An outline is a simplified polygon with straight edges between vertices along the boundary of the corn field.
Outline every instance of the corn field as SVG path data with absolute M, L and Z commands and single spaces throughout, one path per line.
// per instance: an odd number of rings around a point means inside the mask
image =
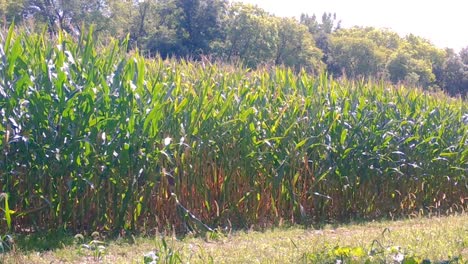
M 284 222 L 301 223 L 400 216 L 416 213 L 445 213 L 465 211 L 468 207 L 468 104 L 463 100 L 370 81 L 334 80 L 325 74 L 312 76 L 282 68 L 251 70 L 216 63 L 152 59 L 126 53 L 126 43 L 99 44 L 90 33 L 76 40 L 64 35 L 52 39 L 46 34 L 34 34 L 12 29 L 2 37 L 0 48 L 0 188 L 8 197 L 9 210 L 0 212 L 2 229 L 6 229 L 5 216 L 11 212 L 12 228 L 17 232 L 63 229 L 79 232 L 100 230 L 105 231 L 133 230 L 147 232 L 184 229 L 184 220 L 177 206 L 185 208 L 208 226 L 260 227 Z

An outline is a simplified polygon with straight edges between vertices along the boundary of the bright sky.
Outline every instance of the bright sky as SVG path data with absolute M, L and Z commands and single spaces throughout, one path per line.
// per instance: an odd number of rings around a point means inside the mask
M 362 26 L 370 26 L 382 28 L 389 28 L 403 36 L 410 33 L 429 39 L 433 43 L 441 48 L 448 47 L 452 48 L 458 51 L 462 48 L 468 46 L 468 0 L 446 0 L 442 1 L 428 0 L 237 0 L 245 3 L 249 3 L 257 5 L 265 10 L 278 16 L 299 17 L 301 13 L 316 14 L 320 19 L 323 12 L 329 12 L 336 13 L 338 20 L 342 20 L 342 27 L 350 27 L 355 25 Z

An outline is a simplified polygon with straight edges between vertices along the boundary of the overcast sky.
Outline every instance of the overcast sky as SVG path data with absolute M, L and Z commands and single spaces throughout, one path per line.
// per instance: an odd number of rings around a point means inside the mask
M 382 28 L 389 28 L 397 32 L 402 36 L 411 33 L 428 39 L 436 45 L 442 48 L 449 47 L 458 51 L 462 48 L 468 46 L 468 0 L 443 0 L 445 1 L 424 0 L 313 0 L 236 0 L 246 3 L 254 4 L 266 10 L 279 16 L 294 16 L 299 17 L 301 13 L 316 14 L 319 18 L 325 12 L 329 12 L 336 13 L 339 20 L 342 20 L 342 27 L 348 27 L 356 25 L 361 26 L 372 26 Z

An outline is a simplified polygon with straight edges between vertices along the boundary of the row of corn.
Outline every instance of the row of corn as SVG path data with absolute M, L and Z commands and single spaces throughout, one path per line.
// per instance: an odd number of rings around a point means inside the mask
M 178 206 L 208 225 L 244 227 L 278 224 L 282 222 L 307 223 L 408 215 L 414 213 L 448 213 L 468 209 L 468 105 L 465 101 L 374 81 L 335 80 L 327 75 L 311 76 L 304 72 L 296 74 L 285 68 L 250 70 L 218 63 L 147 59 L 135 53 L 127 54 L 126 41 L 102 44 L 90 33 L 76 40 L 62 34 L 52 39 L 46 34 L 34 34 L 12 28 L 3 35 L 0 46 L 0 191 L 7 194 L 14 229 L 19 232 L 65 228 L 71 230 L 137 230 L 147 232 L 186 228 L 187 223 Z

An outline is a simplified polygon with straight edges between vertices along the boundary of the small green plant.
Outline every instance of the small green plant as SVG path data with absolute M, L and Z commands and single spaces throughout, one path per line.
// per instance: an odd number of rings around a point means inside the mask
M 0 208 L 0 210 L 4 212 L 6 224 L 7 224 L 8 231 L 10 231 L 12 226 L 11 214 L 15 212 L 9 209 L 8 197 L 8 193 L 0 193 L 0 201 L 4 199 L 4 208 Z M 0 235 L 0 253 L 4 253 L 10 251 L 15 248 L 14 247 L 15 243 L 13 238 L 12 236 L 8 234 L 3 234 L 5 235 Z
M 89 252 L 92 252 L 92 255 L 95 261 L 97 261 L 101 260 L 103 256 L 107 253 L 107 245 L 104 241 L 98 240 L 99 236 L 97 232 L 95 232 L 91 235 L 92 239 L 88 242 L 85 242 L 85 239 L 83 235 L 79 234 L 75 235 L 76 242 L 80 245 L 79 249 L 79 253 L 88 255 L 82 251 L 85 250 Z
M 0 236 L 0 253 L 5 253 L 13 249 L 15 244 L 13 237 L 10 235 L 2 235 L 4 236 Z
M 211 231 L 206 232 L 205 239 L 205 241 L 219 241 L 226 237 L 225 236 L 220 228 L 218 228 Z
M 15 212 L 11 210 L 10 211 L 8 199 L 8 194 L 6 193 L 0 193 L 0 201 L 3 200 L 4 200 L 4 208 L 0 208 L 4 213 L 6 222 L 9 231 L 11 229 L 12 222 L 11 215 Z
M 173 247 L 169 246 L 165 238 L 162 238 L 161 241 L 156 244 L 157 248 L 157 249 L 149 252 L 144 255 L 143 260 L 144 264 L 151 264 L 162 263 L 173 264 L 182 263 L 182 257 L 178 250 L 174 250 Z
M 158 252 L 156 251 L 151 251 L 144 255 L 144 264 L 155 264 L 157 263 L 159 259 Z
M 350 264 L 355 263 L 383 263 L 406 264 L 428 264 L 433 263 L 431 260 L 423 258 L 402 247 L 393 244 L 389 238 L 390 232 L 389 228 L 385 228 L 380 239 L 375 239 L 371 244 L 369 250 L 363 247 L 336 246 L 330 249 L 327 245 L 325 249 L 318 253 L 313 254 L 305 253 L 302 257 L 303 262 L 320 263 Z M 461 256 L 459 257 L 453 257 L 449 260 L 445 261 L 441 263 L 463 263 Z
M 179 251 L 180 250 L 174 250 L 172 246 L 169 246 L 165 238 L 162 238 L 160 242 L 156 244 L 158 249 L 150 252 L 144 255 L 144 263 L 147 264 L 154 264 L 158 263 L 175 264 L 182 263 L 182 256 Z

